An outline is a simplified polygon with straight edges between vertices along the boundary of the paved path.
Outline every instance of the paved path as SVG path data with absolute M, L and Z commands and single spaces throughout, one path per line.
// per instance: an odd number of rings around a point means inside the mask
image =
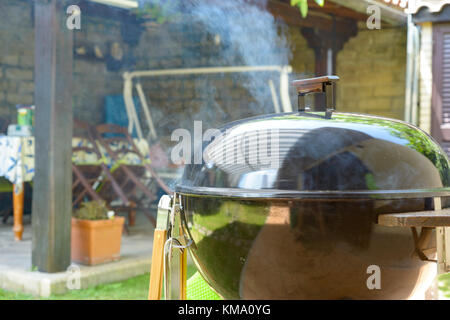
M 25 228 L 22 242 L 14 242 L 11 218 L 8 225 L 0 224 L 0 288 L 43 296 L 47 296 L 53 293 L 62 293 L 68 290 L 66 284 L 69 274 L 65 272 L 51 274 L 32 271 L 31 258 L 32 241 L 31 224 L 30 219 L 28 215 L 24 219 Z M 144 215 L 137 214 L 135 227 L 130 228 L 130 234 L 122 236 L 121 257 L 120 261 L 93 266 L 80 266 L 81 282 L 81 287 L 85 288 L 104 283 L 120 281 L 150 271 L 153 231 L 153 227 Z

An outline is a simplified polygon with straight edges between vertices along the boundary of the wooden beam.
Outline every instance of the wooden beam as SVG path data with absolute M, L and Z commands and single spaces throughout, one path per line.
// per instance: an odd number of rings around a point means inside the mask
M 342 18 L 353 19 L 359 21 L 366 21 L 368 17 L 367 13 L 362 13 L 332 2 L 330 1 L 325 1 L 324 6 L 322 7 L 318 5 L 315 1 L 309 1 L 308 4 L 310 10 L 328 14 L 331 15 Z
M 361 13 L 367 13 L 367 8 L 372 5 L 376 5 L 380 8 L 381 12 L 381 20 L 395 26 L 401 25 L 405 25 L 407 21 L 407 14 L 401 10 L 395 9 L 381 2 L 374 0 L 327 0 Z
M 360 21 L 366 21 L 368 17 L 367 13 L 362 13 L 335 3 L 330 1 L 325 1 L 323 6 L 319 6 L 315 1 L 308 1 L 309 12 L 314 12 L 330 15 L 341 18 L 352 19 Z M 279 2 L 283 2 L 289 4 L 291 0 L 278 0 Z
M 286 24 L 298 27 L 307 27 L 316 28 L 325 31 L 332 32 L 334 29 L 336 33 L 343 33 L 345 34 L 354 32 L 355 24 L 355 20 L 349 19 L 341 19 L 337 17 L 335 23 L 332 19 L 322 15 L 315 15 L 314 12 L 310 12 L 306 18 L 302 17 L 299 9 L 288 4 L 279 1 L 269 0 L 267 4 L 267 8 L 269 12 L 276 17 L 284 20 Z
M 85 16 L 100 17 L 105 19 L 121 21 L 124 21 L 128 23 L 135 22 L 136 20 L 136 15 L 130 13 L 131 10 L 104 4 L 96 3 L 89 0 L 76 0 L 72 3 L 79 6 L 84 17 Z
M 35 102 L 36 108 L 35 131 L 35 170 L 33 202 L 33 217 L 32 222 L 33 234 L 32 263 L 39 271 L 48 272 L 56 272 L 65 271 L 70 264 L 71 204 L 71 183 L 72 179 L 71 166 L 72 106 L 72 62 L 73 31 L 68 30 L 66 26 L 66 9 L 69 3 L 59 0 L 35 0 Z

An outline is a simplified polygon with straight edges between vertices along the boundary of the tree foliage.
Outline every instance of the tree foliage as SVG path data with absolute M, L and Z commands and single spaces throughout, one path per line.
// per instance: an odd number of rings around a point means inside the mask
M 308 0 L 290 0 L 291 6 L 295 6 L 298 7 L 301 13 L 303 18 L 307 18 L 306 17 L 308 13 Z M 324 1 L 326 0 L 314 0 L 320 7 L 324 6 Z

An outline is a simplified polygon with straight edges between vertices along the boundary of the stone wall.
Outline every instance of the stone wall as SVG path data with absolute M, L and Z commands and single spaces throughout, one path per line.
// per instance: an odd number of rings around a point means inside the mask
M 24 1 L 0 1 L 0 38 L 1 42 L 0 47 L 0 116 L 10 120 L 14 120 L 16 116 L 15 104 L 32 104 L 34 91 L 34 38 L 33 23 L 31 17 L 31 7 L 29 3 Z
M 161 26 L 150 26 L 145 29 L 136 45 L 127 44 L 121 32 L 122 22 L 114 18 L 104 18 L 84 16 L 82 20 L 82 29 L 74 32 L 74 45 L 95 44 L 106 54 L 110 44 L 116 42 L 124 50 L 124 64 L 119 70 L 111 70 L 103 59 L 74 58 L 73 105 L 75 117 L 93 124 L 101 123 L 104 119 L 103 108 L 105 95 L 122 95 L 122 72 L 129 70 L 140 70 L 215 66 L 235 64 L 240 65 L 242 61 L 226 61 L 221 55 L 222 43 L 206 32 L 203 27 L 185 19 L 177 23 L 167 23 Z M 267 84 L 262 82 L 258 94 L 249 93 L 250 84 L 265 74 L 237 75 L 218 74 L 205 76 L 163 77 L 141 80 L 146 94 L 159 135 L 168 137 L 175 128 L 191 128 L 194 120 L 204 120 L 211 128 L 236 119 L 274 111 Z M 405 29 L 389 28 L 371 31 L 361 28 L 357 36 L 347 42 L 337 59 L 337 73 L 342 78 L 338 91 L 338 110 L 376 114 L 398 118 L 403 118 L 405 65 L 406 61 L 406 33 Z M 34 39 L 31 0 L 6 1 L 0 2 L 0 38 L 2 42 L 0 49 L 0 117 L 5 117 L 14 122 L 16 117 L 15 104 L 33 104 Z M 286 27 L 285 31 L 292 50 L 291 64 L 293 68 L 292 78 L 306 78 L 314 75 L 314 54 L 297 28 Z M 275 86 L 279 85 L 275 76 Z
M 337 105 L 340 111 L 364 113 L 378 115 L 400 119 L 404 118 L 405 81 L 406 65 L 406 28 L 383 28 L 379 30 L 367 30 L 364 25 L 360 29 L 356 37 L 350 39 L 338 55 L 337 62 L 337 74 L 342 78 L 338 88 Z
M 121 94 L 123 82 L 121 72 L 108 70 L 106 62 L 103 60 L 92 58 L 82 58 L 82 55 L 74 57 L 73 72 L 73 100 L 74 116 L 79 119 L 93 124 L 97 124 L 103 122 L 104 116 L 103 112 L 104 96 L 114 94 Z M 92 44 L 96 44 L 105 57 L 108 52 L 110 43 L 118 43 L 120 47 L 124 50 L 126 56 L 130 50 L 127 44 L 124 43 L 121 34 L 121 23 L 113 19 L 108 19 L 84 16 L 82 22 L 82 26 L 81 30 L 74 30 L 74 48 L 87 47 L 92 50 Z
M 290 63 L 293 69 L 293 78 L 299 78 L 314 77 L 315 71 L 315 58 L 313 49 L 309 48 L 306 40 L 300 32 L 300 28 L 290 27 L 288 30 L 288 38 L 291 44 L 292 56 Z
M 123 22 L 113 17 L 109 19 L 82 15 L 81 30 L 74 30 L 74 49 L 85 46 L 91 50 L 94 43 L 106 55 L 110 44 L 116 42 L 124 51 L 124 65 L 117 70 L 110 70 L 105 60 L 78 56 L 74 56 L 73 81 L 73 107 L 75 117 L 93 124 L 101 123 L 104 119 L 103 108 L 105 95 L 122 95 L 122 72 L 129 70 L 137 70 L 242 65 L 242 61 L 237 60 L 231 61 L 222 57 L 223 42 L 217 40 L 200 25 L 186 19 L 158 26 L 150 25 L 142 33 L 136 46 L 125 43 L 122 33 Z M 161 135 L 167 136 L 170 132 L 179 127 L 190 128 L 195 120 L 206 120 L 210 126 L 216 126 L 229 121 L 262 113 L 273 112 L 273 107 L 267 84 L 263 83 L 257 94 L 249 92 L 250 84 L 269 74 L 253 74 L 249 75 L 237 74 L 218 74 L 205 76 L 163 77 L 141 80 L 152 111 L 152 115 Z M 33 104 L 34 38 L 32 13 L 32 2 L 28 0 L 9 0 L 0 2 L 2 16 L 0 22 L 1 39 L 9 45 L 1 46 L 0 75 L 0 115 L 14 122 L 16 117 L 15 104 Z M 314 68 L 314 56 L 297 28 L 285 28 L 293 50 L 292 62 L 296 75 L 303 77 L 312 75 Z M 274 81 L 277 88 L 278 76 L 274 74 Z M 259 100 L 253 95 L 260 95 Z
M 256 92 L 256 98 L 247 90 L 256 77 L 270 77 L 270 74 L 259 74 L 225 74 L 186 76 L 169 76 L 154 78 L 144 78 L 140 81 L 148 95 L 149 102 L 152 107 L 152 115 L 162 134 L 168 137 L 175 128 L 183 128 L 192 129 L 193 121 L 198 120 L 203 120 L 204 126 L 215 127 L 227 122 L 259 114 L 275 112 L 267 83 L 261 82 L 260 92 Z M 142 35 L 139 45 L 135 48 L 134 53 L 137 62 L 135 68 L 141 70 L 175 68 L 213 67 L 230 65 L 230 61 L 226 61 L 221 52 L 223 44 L 215 42 L 214 35 L 209 34 L 199 25 L 188 23 L 179 23 L 158 27 L 150 28 Z M 312 50 L 308 48 L 305 40 L 301 35 L 298 28 L 287 28 L 286 33 L 293 51 L 291 62 L 295 75 L 301 77 L 311 76 L 314 72 L 314 55 Z M 278 87 L 278 74 L 272 74 L 275 86 Z M 242 61 L 234 61 L 234 65 L 242 65 Z

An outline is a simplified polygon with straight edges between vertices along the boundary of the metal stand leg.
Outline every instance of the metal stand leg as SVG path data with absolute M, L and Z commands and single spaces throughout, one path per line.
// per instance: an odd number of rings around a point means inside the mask
M 180 300 L 186 300 L 187 298 L 186 293 L 187 295 L 187 248 L 184 248 L 180 254 Z

